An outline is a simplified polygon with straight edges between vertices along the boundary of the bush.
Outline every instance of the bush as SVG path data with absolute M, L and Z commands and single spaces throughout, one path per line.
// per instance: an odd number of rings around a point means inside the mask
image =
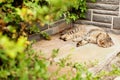
M 0 0 L 0 45 L 0 79 L 3 80 L 34 80 L 39 79 L 48 80 L 49 78 L 49 74 L 47 70 L 48 63 L 50 63 L 50 61 L 44 58 L 41 58 L 42 56 L 32 50 L 30 44 L 32 43 L 27 40 L 28 35 L 35 32 L 39 33 L 37 26 L 34 24 L 37 22 L 41 25 L 39 26 L 44 26 L 44 24 L 49 24 L 53 21 L 57 20 L 58 19 L 65 14 L 68 22 L 72 20 L 70 19 L 74 20 L 78 19 L 80 17 L 84 17 L 84 13 L 86 12 L 86 0 Z M 40 33 L 43 34 L 43 38 L 45 35 L 47 39 L 50 39 L 48 35 L 45 33 Z M 59 50 L 53 51 L 54 55 L 52 56 L 55 56 L 58 51 Z M 60 80 L 63 78 L 62 77 L 58 79 Z M 72 79 L 75 80 L 76 78 Z M 62 65 L 64 64 L 62 63 L 61 63 Z
M 75 0 L 73 3 L 73 4 L 68 10 L 64 12 L 66 21 L 69 22 L 73 22 L 78 19 L 83 18 L 85 18 L 86 10 L 87 12 L 87 7 L 86 0 Z M 96 0 L 89 0 L 92 2 L 96 2 Z
M 66 19 L 67 22 L 74 21 L 80 17 L 85 18 L 85 13 L 87 9 L 86 2 L 86 0 L 65 0 L 67 1 L 61 0 L 28 0 L 18 0 L 20 1 L 14 0 L 3 0 L 1 1 L 0 2 L 0 25 L 3 27 L 0 30 L 1 32 L 2 30 L 3 34 L 6 34 L 12 38 L 17 38 L 22 35 L 25 36 L 29 35 L 30 34 L 35 32 L 39 32 L 37 26 L 34 24 L 37 22 L 41 25 L 39 26 L 44 26 L 44 24 L 49 24 L 55 20 L 56 20 L 63 16 L 64 15 Z M 96 0 L 92 0 L 90 1 L 94 1 Z M 32 27 L 34 28 L 31 28 Z
M 31 49 L 30 46 L 27 46 L 27 42 L 28 43 L 26 38 L 25 37 L 21 37 L 15 42 L 16 41 L 11 41 L 8 37 L 0 35 L 0 43 L 1 41 L 0 46 L 0 75 L 1 73 L 0 78 L 2 80 L 35 80 L 39 78 L 46 80 L 48 80 L 47 64 L 46 60 L 42 59 L 39 58 L 34 51 L 34 50 Z

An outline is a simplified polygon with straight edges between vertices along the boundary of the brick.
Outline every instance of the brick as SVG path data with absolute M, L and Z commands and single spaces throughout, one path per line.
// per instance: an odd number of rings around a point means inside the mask
M 106 4 L 96 3 L 87 3 L 88 8 L 91 9 L 106 10 L 114 11 L 118 11 L 119 9 L 119 5 Z
M 92 11 L 89 9 L 88 9 L 85 15 L 86 18 L 84 19 L 91 20 L 91 15 Z
M 64 23 L 62 23 L 56 27 L 53 27 L 49 29 L 53 30 L 53 34 L 59 33 L 60 32 L 70 27 L 70 24 Z
M 40 30 L 42 31 L 48 29 L 48 25 L 46 23 L 44 26 L 40 26 Z
M 57 26 L 53 27 L 54 26 L 50 27 L 48 27 L 50 28 L 44 31 L 46 32 L 50 35 L 52 35 L 60 32 L 66 29 L 70 28 L 70 24 L 68 24 L 64 21 L 62 22 L 58 23 L 60 24 L 54 24 Z M 59 21 L 58 20 L 58 22 L 59 22 Z
M 53 33 L 53 30 L 52 29 L 49 29 L 45 30 L 46 33 L 50 35 L 54 34 Z
M 120 17 L 114 17 L 113 20 L 113 28 L 116 29 L 120 29 Z
M 111 24 L 107 23 L 94 22 L 89 21 L 85 20 L 78 20 L 74 23 L 77 24 L 85 24 L 98 26 L 100 27 L 111 28 Z
M 37 22 L 35 23 L 36 25 L 40 30 L 41 31 L 48 29 L 48 25 L 46 24 L 43 26 L 39 25 L 41 24 Z
M 119 4 L 119 0 L 97 0 L 97 2 L 99 2 L 109 4 Z
M 36 40 L 37 41 L 41 39 L 40 34 L 33 34 L 28 36 L 28 40 L 33 41 L 31 40 Z
M 49 26 L 50 28 L 59 26 L 60 25 L 63 23 L 65 23 L 65 19 L 61 19 L 61 20 L 56 21 L 50 24 Z
M 48 25 L 46 23 L 44 26 L 40 26 L 40 23 L 38 22 L 33 22 L 33 25 L 28 24 L 30 23 L 25 23 L 28 29 L 29 29 L 34 25 L 41 31 L 48 29 Z
M 93 21 L 106 23 L 111 23 L 112 19 L 112 17 L 111 16 L 103 15 L 95 15 L 94 13 L 93 17 Z
M 61 23 L 56 25 L 55 27 L 54 27 L 49 28 L 53 30 L 53 34 L 55 34 L 71 26 L 69 24 L 68 25 L 65 21 Z
M 117 16 L 119 15 L 119 12 L 118 11 L 114 11 L 102 10 L 93 10 L 93 13 L 97 14 L 101 14 L 102 16 L 102 14 L 106 15 Z
M 96 0 L 97 3 L 101 3 L 108 4 L 119 4 L 119 0 Z M 91 0 L 87 0 L 87 2 L 93 2 Z

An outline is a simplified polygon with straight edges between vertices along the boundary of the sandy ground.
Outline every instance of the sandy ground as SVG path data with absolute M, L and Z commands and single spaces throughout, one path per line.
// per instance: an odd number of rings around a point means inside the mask
M 76 47 L 76 42 L 72 42 L 71 40 L 69 41 L 63 41 L 59 39 L 60 35 L 59 34 L 55 35 L 52 36 L 52 40 L 49 41 L 45 40 L 41 40 L 37 42 L 34 45 L 33 43 L 33 48 L 37 51 L 43 51 L 41 52 L 45 53 L 46 56 L 49 56 L 52 52 L 53 49 L 59 49 L 59 53 L 57 57 L 56 56 L 55 61 L 59 61 L 59 59 L 60 59 L 69 55 L 70 55 L 71 61 L 74 62 L 83 62 L 96 61 L 94 60 L 100 61 L 107 57 L 107 56 L 113 52 L 118 49 L 120 49 L 120 37 L 119 35 L 111 34 L 110 32 L 110 36 L 111 36 L 113 41 L 115 45 L 109 48 L 104 48 L 100 47 L 95 44 L 88 44 L 84 46 Z
M 118 30 L 118 34 L 113 34 L 117 32 L 116 31 L 112 31 L 109 33 L 115 45 L 109 48 L 104 48 L 100 47 L 95 44 L 88 44 L 80 47 L 76 47 L 76 42 L 72 42 L 71 40 L 68 41 L 64 41 L 59 39 L 60 35 L 60 34 L 53 35 L 51 40 L 49 41 L 45 40 L 41 40 L 37 42 L 34 44 L 33 45 L 33 49 L 39 52 L 40 51 L 41 51 L 46 55 L 44 56 L 49 57 L 51 54 L 53 49 L 59 49 L 59 53 L 57 57 L 54 59 L 56 62 L 60 60 L 59 59 L 66 57 L 69 55 L 70 55 L 70 61 L 73 62 L 77 62 L 82 63 L 87 62 L 85 63 L 96 62 L 96 61 L 99 62 L 104 61 L 104 59 L 117 50 L 120 50 L 120 35 Z M 111 64 L 116 64 L 119 68 L 120 66 L 120 57 L 116 57 L 111 63 L 108 67 L 107 65 L 106 68 L 109 72 L 111 68 Z M 57 68 L 57 66 L 53 66 L 55 65 L 51 66 L 47 69 L 51 72 L 54 72 Z M 68 66 L 67 68 L 62 69 L 61 73 L 60 74 L 66 73 L 70 70 Z M 102 80 L 114 80 L 115 77 L 111 76 L 113 77 L 109 76 L 111 77 L 106 77 Z M 109 29 L 108 32 L 110 31 Z

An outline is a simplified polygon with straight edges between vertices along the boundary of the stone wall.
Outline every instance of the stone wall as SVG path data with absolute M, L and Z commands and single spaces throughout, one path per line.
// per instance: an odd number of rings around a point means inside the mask
M 99 26 L 105 28 L 117 29 L 117 30 L 119 29 L 120 31 L 120 0 L 97 0 L 97 2 L 95 3 L 90 2 L 90 0 L 87 0 L 88 10 L 86 14 L 86 19 L 82 20 L 81 19 L 76 21 L 75 24 L 87 24 Z M 67 24 L 64 19 L 62 19 L 55 22 L 51 24 L 53 25 L 46 25 L 43 27 L 37 26 L 39 27 L 41 31 L 44 31 L 51 35 L 54 34 L 61 32 L 63 30 L 70 28 L 72 24 Z M 39 40 L 40 39 L 40 35 L 38 34 L 34 34 L 29 36 L 31 37 L 29 38 L 30 40 L 33 39 Z
M 61 19 L 59 20 L 54 22 L 49 25 L 46 25 L 42 27 L 38 24 L 40 23 L 36 24 L 37 26 L 40 30 L 41 31 L 43 31 L 49 34 L 50 35 L 56 34 L 66 29 L 71 28 L 72 22 L 71 24 L 67 24 L 65 21 L 65 19 Z M 28 39 L 31 40 L 40 40 L 41 38 L 40 34 L 38 33 L 39 34 L 35 34 L 29 35 Z
M 86 19 L 82 20 L 78 20 L 74 23 L 78 23 L 87 24 L 99 26 L 113 29 L 120 29 L 120 0 L 97 0 L 97 2 L 95 3 L 90 2 L 90 0 L 86 0 L 89 2 L 87 2 L 88 8 L 88 10 L 86 14 Z

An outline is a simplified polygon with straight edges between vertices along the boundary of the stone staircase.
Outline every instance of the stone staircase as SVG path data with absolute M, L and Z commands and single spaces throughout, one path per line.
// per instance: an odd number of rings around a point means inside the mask
M 103 27 L 114 29 L 120 29 L 120 0 L 97 0 L 97 2 L 95 3 L 90 2 L 90 0 L 87 0 L 88 10 L 86 14 L 86 19 L 82 20 L 78 20 L 74 23 L 79 24 L 79 23 L 83 24 L 87 24 L 94 25 L 98 26 Z

